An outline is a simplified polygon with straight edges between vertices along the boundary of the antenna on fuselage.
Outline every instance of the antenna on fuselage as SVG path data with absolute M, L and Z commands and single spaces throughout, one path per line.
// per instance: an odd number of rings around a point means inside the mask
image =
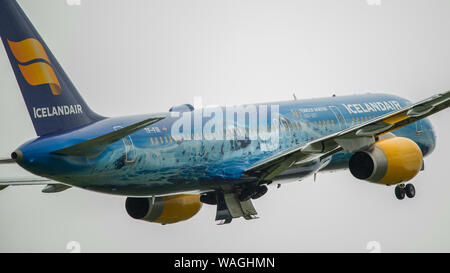
M 297 98 L 294 92 L 293 95 L 294 100 L 297 100 Z

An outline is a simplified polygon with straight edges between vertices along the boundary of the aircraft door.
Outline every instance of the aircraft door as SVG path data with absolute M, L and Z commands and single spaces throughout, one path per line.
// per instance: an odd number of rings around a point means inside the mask
M 130 134 L 122 139 L 124 145 L 125 151 L 125 165 L 131 165 L 135 163 L 136 161 L 136 153 L 134 145 Z M 117 131 L 118 130 L 124 128 L 121 126 L 114 126 L 113 129 Z

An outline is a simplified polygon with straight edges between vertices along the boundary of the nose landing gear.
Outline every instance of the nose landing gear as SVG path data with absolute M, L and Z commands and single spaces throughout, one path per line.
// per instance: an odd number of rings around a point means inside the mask
M 405 194 L 408 198 L 412 198 L 415 196 L 416 190 L 415 192 L 415 187 L 411 184 L 406 184 L 408 185 L 402 184 L 400 184 L 395 187 L 395 194 L 398 200 L 402 200 L 405 198 Z

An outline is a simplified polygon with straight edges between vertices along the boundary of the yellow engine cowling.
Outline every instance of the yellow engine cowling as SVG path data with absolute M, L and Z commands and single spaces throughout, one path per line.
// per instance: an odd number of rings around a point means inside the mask
M 172 224 L 192 218 L 201 209 L 202 205 L 200 201 L 200 195 L 193 195 L 179 194 L 181 195 L 176 195 L 160 197 L 155 197 L 154 203 L 152 198 L 140 198 L 128 197 L 126 201 L 126 208 L 127 212 L 132 218 L 152 222 L 164 224 Z
M 415 177 L 422 167 L 423 161 L 422 153 L 418 145 L 413 141 L 407 138 L 401 137 L 394 137 L 378 141 L 369 149 L 365 151 L 359 151 L 352 155 L 349 162 L 349 168 L 353 176 L 359 179 L 381 184 L 392 185 L 408 181 Z

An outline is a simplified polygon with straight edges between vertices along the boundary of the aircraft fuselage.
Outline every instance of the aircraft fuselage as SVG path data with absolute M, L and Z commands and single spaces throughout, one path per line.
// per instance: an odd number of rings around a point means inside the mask
M 138 196 L 165 195 L 186 192 L 204 192 L 252 180 L 244 172 L 251 165 L 278 152 L 297 146 L 399 109 L 410 104 L 406 99 L 384 94 L 367 94 L 361 95 L 302 100 L 297 100 L 251 105 L 235 108 L 235 113 L 227 114 L 227 107 L 197 109 L 193 111 L 164 113 L 105 119 L 84 127 L 60 133 L 39 137 L 24 144 L 18 149 L 22 154 L 22 158 L 18 163 L 28 171 L 69 185 L 99 192 L 121 195 Z M 88 158 L 84 157 L 55 155 L 51 152 L 94 138 L 153 116 L 162 116 L 166 118 L 136 132 L 125 138 L 110 145 L 98 155 Z M 277 183 L 300 180 L 320 170 L 336 170 L 346 168 L 351 154 L 342 151 L 325 160 L 311 163 L 307 166 L 294 167 L 282 173 L 274 179 Z M 393 133 L 397 136 L 408 137 L 417 143 L 425 156 L 433 151 L 435 144 L 435 135 L 430 121 L 425 119 L 399 129 Z M 260 122 L 265 115 L 268 127 L 264 128 Z

